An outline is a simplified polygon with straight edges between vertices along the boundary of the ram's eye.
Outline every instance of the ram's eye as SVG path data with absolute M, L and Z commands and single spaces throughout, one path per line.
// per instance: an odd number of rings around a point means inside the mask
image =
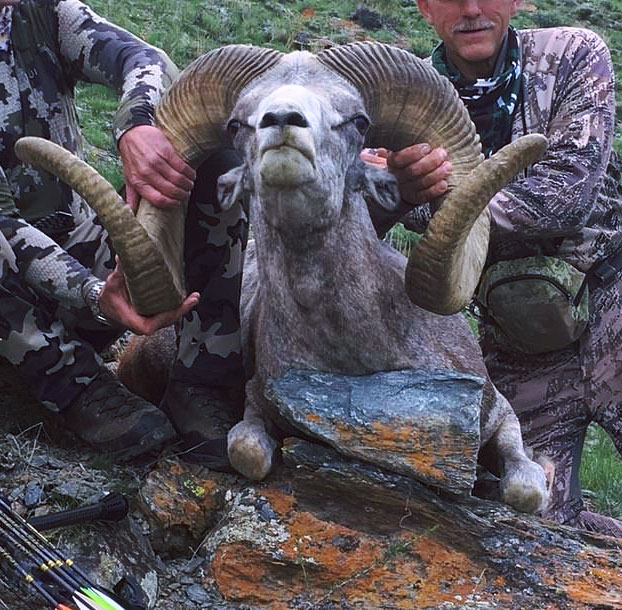
M 361 135 L 365 135 L 370 127 L 370 121 L 366 116 L 362 115 L 358 115 L 353 117 L 352 121 L 354 125 Z
M 227 127 L 227 131 L 231 138 L 235 138 L 241 126 L 241 122 L 239 120 L 233 119 L 228 122 Z

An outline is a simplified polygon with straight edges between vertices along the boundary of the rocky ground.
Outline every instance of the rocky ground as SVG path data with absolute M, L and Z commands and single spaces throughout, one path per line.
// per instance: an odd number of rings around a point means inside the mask
M 282 465 L 264 482 L 253 485 L 233 475 L 217 473 L 182 461 L 173 448 L 155 460 L 143 464 L 119 465 L 95 455 L 61 429 L 53 416 L 34 403 L 9 367 L 1 366 L 0 377 L 0 492 L 24 518 L 91 503 L 109 492 L 123 493 L 130 503 L 129 517 L 113 523 L 102 522 L 52 529 L 45 535 L 99 585 L 112 588 L 125 576 L 138 582 L 151 607 L 162 610 L 229 609 L 310 610 L 399 609 L 518 610 L 528 608 L 554 610 L 622 609 L 622 553 L 619 539 L 593 535 L 515 512 L 497 502 L 443 490 L 443 471 L 453 470 L 451 444 L 436 439 L 438 473 L 426 462 L 412 465 L 437 480 L 431 488 L 404 474 L 404 460 L 378 464 L 376 457 L 358 460 L 356 446 L 363 439 L 366 452 L 370 445 L 366 426 L 348 431 L 349 458 L 330 448 L 331 423 L 318 404 L 312 420 L 326 425 L 317 433 L 330 441 L 325 445 L 294 438 L 285 439 Z M 0 572 L 0 609 L 27 610 L 48 608 L 40 598 Z M 374 425 L 381 458 L 402 446 L 409 421 L 389 426 L 378 420 Z M 407 450 L 407 455 L 423 454 L 423 447 Z M 450 482 L 450 488 L 466 476 L 464 472 Z M 308 381 L 302 390 L 309 396 Z M 461 425 L 473 425 L 467 418 Z
M 46 532 L 46 536 L 60 549 L 75 560 L 99 584 L 112 588 L 122 576 L 129 575 L 136 578 L 158 609 L 238 608 L 243 606 L 225 603 L 215 588 L 211 587 L 205 571 L 205 559 L 198 554 L 202 532 L 193 537 L 179 533 L 172 553 L 155 545 L 161 552 L 154 552 L 150 537 L 152 530 L 144 514 L 149 512 L 141 502 L 141 493 L 149 474 L 155 472 L 170 459 L 175 462 L 173 450 L 158 461 L 135 465 L 116 465 L 94 454 L 86 447 L 60 429 L 55 418 L 33 400 L 24 386 L 19 383 L 10 367 L 3 365 L 0 369 L 0 494 L 11 501 L 12 507 L 25 517 L 34 516 L 91 503 L 111 491 L 122 492 L 130 504 L 129 518 L 119 523 L 101 523 L 60 528 Z M 27 590 L 0 573 L 0 607 L 15 610 L 30 610 L 47 607 L 38 595 L 28 595 Z M 230 476 L 229 484 L 237 484 L 236 477 Z

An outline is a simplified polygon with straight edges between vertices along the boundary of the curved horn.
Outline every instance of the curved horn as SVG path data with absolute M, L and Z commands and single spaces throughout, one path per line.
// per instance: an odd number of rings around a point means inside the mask
M 197 59 L 187 67 L 163 97 L 156 111 L 156 123 L 166 134 L 180 156 L 188 163 L 196 167 L 214 151 L 229 140 L 224 128 L 241 90 L 250 82 L 278 63 L 284 55 L 280 51 L 246 45 L 231 45 L 210 52 Z
M 227 136 L 223 129 L 232 110 L 239 91 L 250 81 L 278 62 L 283 53 L 274 50 L 257 48 L 244 45 L 234 45 L 214 50 L 200 57 L 188 66 L 165 94 L 156 110 L 156 124 L 167 136 L 180 156 L 188 163 L 196 168 L 217 149 L 221 147 Z M 139 205 L 136 217 L 151 238 L 165 254 L 169 270 L 176 286 L 183 286 L 183 253 L 186 207 L 171 209 L 159 209 L 143 199 Z M 162 283 L 162 279 L 151 276 L 144 278 L 144 284 Z M 169 307 L 162 302 L 155 305 L 156 311 L 163 311 Z M 185 294 L 183 290 L 179 295 L 172 298 L 178 305 Z
M 167 255 L 159 249 L 113 187 L 90 166 L 62 147 L 48 140 L 36 137 L 23 137 L 15 143 L 15 152 L 21 160 L 41 167 L 59 177 L 83 197 L 95 211 L 108 232 L 114 247 L 121 258 L 129 294 L 137 310 L 145 316 L 176 307 L 185 295 L 181 285 L 171 272 L 167 263 Z
M 22 138 L 16 145 L 16 154 L 24 161 L 39 165 L 64 180 L 91 205 L 108 231 L 116 251 L 121 258 L 130 296 L 135 307 L 143 316 L 157 313 L 179 306 L 185 295 L 183 276 L 183 246 L 185 207 L 170 209 L 156 208 L 143 198 L 135 218 L 111 186 L 94 170 L 67 151 L 48 141 L 37 138 Z M 280 60 L 283 54 L 274 50 L 241 45 L 232 45 L 205 54 L 189 65 L 165 94 L 156 111 L 156 123 L 166 134 L 181 157 L 195 168 L 227 139 L 223 129 L 239 92 L 244 86 Z
M 525 167 L 539 159 L 547 146 L 547 139 L 539 134 L 531 134 L 518 139 L 504 147 L 473 170 L 465 180 L 448 195 L 442 206 L 433 216 L 426 231 L 417 244 L 417 257 L 410 256 L 407 264 L 405 281 L 407 294 L 414 303 L 430 311 L 441 314 L 450 314 L 458 312 L 467 304 L 476 288 L 487 256 L 490 215 L 486 206 L 492 197 L 508 183 L 508 176 L 513 177 Z M 422 287 L 434 285 L 434 290 L 422 290 Z M 463 205 L 477 201 L 478 205 Z
M 317 56 L 319 61 L 352 83 L 363 97 L 372 122 L 368 142 L 370 146 L 383 146 L 395 151 L 417 142 L 428 142 L 432 148 L 443 146 L 452 165 L 448 194 L 439 200 L 443 213 L 427 231 L 420 247 L 414 249 L 409 258 L 406 280 L 409 297 L 415 304 L 437 313 L 450 314 L 459 311 L 471 298 L 481 275 L 488 246 L 489 214 L 483 211 L 492 195 L 510 181 L 518 171 L 533 161 L 542 148 L 538 145 L 534 154 L 523 161 L 513 156 L 523 154 L 523 147 L 513 147 L 504 153 L 495 171 L 496 178 L 488 184 L 488 170 L 471 174 L 483 161 L 479 137 L 465 107 L 452 84 L 429 65 L 408 52 L 378 43 L 355 43 L 323 51 Z

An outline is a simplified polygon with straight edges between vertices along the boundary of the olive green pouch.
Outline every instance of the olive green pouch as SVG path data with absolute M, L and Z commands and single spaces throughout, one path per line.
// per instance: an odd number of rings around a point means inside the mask
M 493 321 L 493 331 L 498 342 L 517 351 L 532 354 L 545 353 L 567 347 L 579 338 L 587 326 L 589 314 L 587 278 L 585 274 L 561 259 L 547 256 L 536 256 L 499 262 L 490 266 L 483 276 L 476 298 Z

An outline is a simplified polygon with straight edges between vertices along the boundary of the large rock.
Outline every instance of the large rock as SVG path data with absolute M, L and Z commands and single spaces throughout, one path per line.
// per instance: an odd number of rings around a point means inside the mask
M 330 445 L 342 453 L 383 467 L 457 494 L 469 493 L 474 483 L 480 439 L 479 412 L 484 380 L 474 376 L 460 373 L 407 370 L 377 373 L 364 376 L 350 376 L 291 369 L 281 377 L 269 380 L 265 396 L 278 408 L 279 414 L 297 429 Z
M 286 467 L 265 483 L 249 486 L 232 495 L 222 522 L 208 535 L 203 550 L 211 567 L 208 579 L 231 604 L 275 610 L 353 608 L 464 609 L 469 608 L 515 610 L 527 608 L 586 609 L 622 608 L 622 555 L 618 540 L 591 534 L 518 513 L 498 503 L 435 492 L 411 479 L 356 460 L 346 459 L 331 449 L 296 439 L 288 439 L 284 445 Z

